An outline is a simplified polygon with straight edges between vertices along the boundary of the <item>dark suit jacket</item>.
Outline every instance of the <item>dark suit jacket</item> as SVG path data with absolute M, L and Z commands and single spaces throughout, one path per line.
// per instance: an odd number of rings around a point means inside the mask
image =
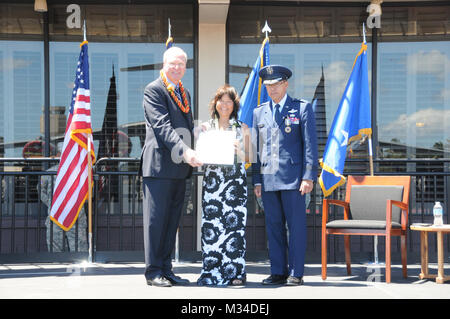
M 143 177 L 148 177 L 178 179 L 186 178 L 190 176 L 192 172 L 191 166 L 184 162 L 182 156 L 183 152 L 189 147 L 191 147 L 191 141 L 194 124 L 191 110 L 187 113 L 182 112 L 165 87 L 161 78 L 159 78 L 148 84 L 145 89 L 143 105 L 145 117 L 146 129 L 146 135 L 145 144 L 142 150 L 141 156 L 140 171 Z M 185 89 L 189 103 L 190 99 L 189 92 Z
M 291 131 L 289 133 L 285 131 L 286 123 L 284 120 L 279 127 L 274 121 L 271 106 L 271 101 L 262 104 L 253 110 L 253 127 L 256 131 L 256 141 L 252 142 L 258 147 L 258 156 L 257 161 L 253 166 L 253 184 L 262 184 L 264 191 L 294 190 L 298 190 L 303 179 L 316 180 L 318 167 L 317 144 L 315 116 L 310 103 L 304 100 L 293 99 L 288 95 L 281 114 L 284 119 L 289 118 Z

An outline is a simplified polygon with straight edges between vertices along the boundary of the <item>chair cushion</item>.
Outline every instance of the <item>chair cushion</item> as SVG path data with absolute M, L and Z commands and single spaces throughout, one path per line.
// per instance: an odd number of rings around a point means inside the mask
M 384 221 L 372 220 L 335 220 L 326 224 L 326 227 L 335 229 L 338 228 L 361 229 L 385 229 L 386 227 L 386 222 Z M 391 227 L 394 228 L 401 228 L 401 224 L 400 224 L 396 222 L 392 222 Z
M 357 220 L 370 220 L 385 221 L 386 217 L 386 207 L 388 199 L 402 201 L 403 191 L 403 186 L 389 185 L 352 185 L 350 199 L 350 219 Z M 392 222 L 401 223 L 401 209 L 393 204 L 392 213 Z

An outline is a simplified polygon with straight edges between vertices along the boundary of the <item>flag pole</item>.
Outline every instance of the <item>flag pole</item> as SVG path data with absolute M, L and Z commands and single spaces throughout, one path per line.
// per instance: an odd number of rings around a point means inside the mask
M 87 138 L 88 156 L 88 213 L 88 232 L 89 250 L 88 263 L 92 263 L 93 259 L 93 254 L 92 233 L 92 186 L 91 188 L 92 182 L 92 167 L 91 148 L 91 144 L 92 134 L 89 133 Z M 83 41 L 87 41 L 86 34 L 86 22 L 84 19 L 83 26 Z
M 373 159 L 372 143 L 372 139 L 371 138 L 372 134 L 368 134 L 368 148 L 369 154 L 370 174 L 372 176 L 374 176 Z M 368 264 L 375 265 L 380 265 L 378 257 L 378 248 L 377 250 L 378 242 L 378 236 L 374 236 L 374 262 Z M 366 44 L 365 25 L 363 22 L 363 38 L 364 44 Z
M 88 263 L 92 263 L 93 260 L 92 255 L 93 250 L 92 239 L 92 186 L 91 188 L 92 180 L 92 168 L 91 147 L 91 142 L 92 134 L 88 134 L 88 141 L 87 139 L 88 145 L 88 230 L 89 248 L 89 252 Z
M 372 145 L 371 133 L 368 137 L 368 145 L 369 157 L 370 171 L 370 175 L 373 176 L 374 176 L 373 158 Z
M 369 134 L 368 137 L 368 147 L 369 157 L 370 171 L 370 175 L 373 176 L 374 174 L 373 162 L 373 158 L 372 143 L 371 134 Z M 365 24 L 363 22 L 363 41 L 365 45 L 366 43 Z
M 170 18 L 168 18 L 168 38 L 172 37 L 171 36 L 171 27 Z
M 268 38 L 268 33 L 271 33 L 271 29 L 268 25 L 267 20 L 265 22 L 264 28 L 263 26 L 262 32 L 265 33 L 266 38 Z
M 83 39 L 84 41 L 88 40 L 86 38 L 86 22 L 84 19 L 83 26 Z

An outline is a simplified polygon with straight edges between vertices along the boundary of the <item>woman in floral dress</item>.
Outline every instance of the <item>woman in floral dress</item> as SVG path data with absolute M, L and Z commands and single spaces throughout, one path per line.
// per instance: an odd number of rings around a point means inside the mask
M 211 120 L 202 124 L 203 129 L 222 130 L 235 130 L 237 138 L 235 145 L 236 154 L 234 165 L 206 165 L 203 182 L 202 203 L 202 219 L 201 234 L 203 265 L 200 277 L 197 281 L 198 285 L 244 285 L 246 280 L 245 265 L 245 252 L 246 248 L 245 231 L 247 212 L 247 186 L 245 164 L 248 159 L 249 142 L 248 127 L 237 120 L 237 113 L 239 109 L 239 98 L 235 89 L 227 84 L 218 89 L 211 103 Z

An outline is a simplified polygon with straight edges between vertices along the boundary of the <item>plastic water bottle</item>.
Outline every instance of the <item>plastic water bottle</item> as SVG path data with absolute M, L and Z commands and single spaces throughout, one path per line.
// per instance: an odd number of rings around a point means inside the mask
M 434 222 L 433 223 L 434 226 L 438 226 L 443 225 L 443 209 L 440 203 L 440 202 L 436 201 L 434 206 L 433 209 Z

